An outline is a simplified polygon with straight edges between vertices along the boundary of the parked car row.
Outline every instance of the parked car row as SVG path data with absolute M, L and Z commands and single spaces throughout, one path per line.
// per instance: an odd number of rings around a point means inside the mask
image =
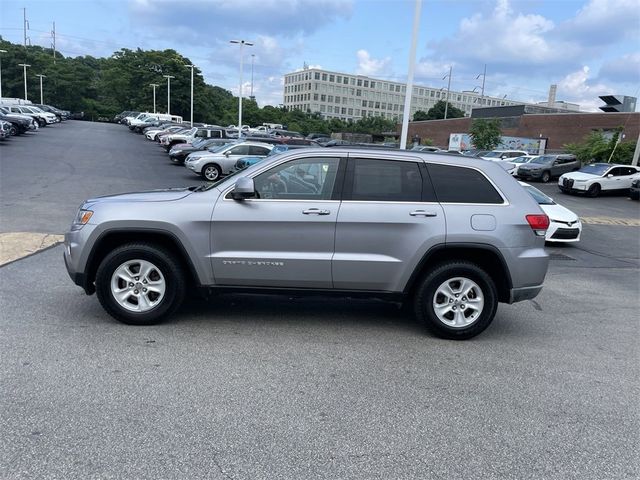
M 24 134 L 29 131 L 36 131 L 40 128 L 49 125 L 62 122 L 70 117 L 70 112 L 60 110 L 54 107 L 48 105 L 30 104 L 16 104 L 14 105 L 0 105 L 0 139 L 4 140 L 12 136 Z

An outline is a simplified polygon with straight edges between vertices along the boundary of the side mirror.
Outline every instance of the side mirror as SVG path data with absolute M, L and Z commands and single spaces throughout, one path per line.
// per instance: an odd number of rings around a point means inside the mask
M 612 175 L 611 173 L 607 175 L 607 178 L 612 178 L 613 177 L 613 173 Z
M 234 189 L 231 192 L 231 197 L 235 200 L 241 201 L 248 198 L 252 198 L 256 196 L 255 188 L 253 179 L 248 177 L 240 177 L 236 182 Z
M 225 157 L 229 157 L 230 153 L 231 152 L 227 151 L 223 153 L 225 154 L 224 155 Z
M 507 157 L 507 155 L 501 155 L 500 159 L 501 158 L 502 159 L 506 159 Z

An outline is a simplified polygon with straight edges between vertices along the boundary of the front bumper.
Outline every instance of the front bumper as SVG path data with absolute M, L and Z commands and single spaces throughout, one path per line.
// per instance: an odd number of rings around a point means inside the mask
M 516 174 L 516 177 L 524 179 L 540 179 L 542 176 L 542 171 L 526 171 L 518 170 Z
M 86 294 L 91 296 L 95 291 L 95 285 L 88 279 L 85 268 L 87 261 L 82 254 L 83 247 L 86 243 L 95 226 L 88 224 L 79 230 L 69 231 L 65 233 L 64 242 L 64 251 L 63 255 L 66 269 L 69 276 L 75 284 L 83 288 Z

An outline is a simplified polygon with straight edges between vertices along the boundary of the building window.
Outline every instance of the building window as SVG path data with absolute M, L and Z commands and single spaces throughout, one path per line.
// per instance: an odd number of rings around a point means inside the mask
M 362 101 L 362 106 L 365 107 L 367 107 L 367 101 L 365 100 Z
M 334 99 L 333 95 L 329 95 L 328 97 L 328 101 L 329 103 L 333 103 Z
M 327 74 L 325 73 L 322 74 L 322 79 L 323 81 L 327 81 Z
M 370 81 L 366 80 L 364 82 L 364 87 L 367 88 L 368 88 L 369 84 L 369 82 Z
M 399 85 L 396 85 L 395 87 L 395 91 L 398 92 L 402 91 L 401 90 Z
M 375 102 L 375 107 L 376 109 L 380 109 L 380 102 Z
M 316 102 L 319 98 L 319 95 L 317 94 L 313 94 L 313 98 Z
M 315 72 L 314 76 L 315 80 L 320 80 L 320 74 L 319 72 Z
M 342 76 L 338 75 L 337 77 L 336 75 L 336 82 L 338 83 L 342 83 Z
M 327 101 L 326 100 L 326 96 L 325 94 L 321 94 L 320 96 L 320 100 L 323 102 Z
M 372 101 L 368 101 L 368 108 L 373 108 L 374 102 Z
M 356 89 L 356 95 L 357 97 L 361 97 L 362 91 L 360 89 Z
M 334 82 L 335 80 L 335 76 L 333 75 L 329 75 L 329 82 Z
M 353 114 L 353 110 L 352 108 L 348 108 L 348 115 L 352 116 Z
M 328 106 L 327 109 L 328 113 L 333 113 L 333 106 Z
M 371 88 L 375 88 L 375 82 L 373 81 L 371 81 L 371 86 L 370 84 Z
M 347 85 L 349 84 L 349 80 L 348 77 L 344 76 L 346 77 L 343 77 L 343 84 Z
M 346 109 L 347 108 L 343 107 L 341 109 L 341 114 L 345 115 L 346 113 Z

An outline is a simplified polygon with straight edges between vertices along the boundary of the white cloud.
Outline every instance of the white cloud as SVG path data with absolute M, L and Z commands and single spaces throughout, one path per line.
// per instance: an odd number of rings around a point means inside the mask
M 580 104 L 581 110 L 588 111 L 599 111 L 598 107 L 604 103 L 598 98 L 601 95 L 616 93 L 611 87 L 605 84 L 590 80 L 590 68 L 584 65 L 582 68 L 567 75 L 558 83 L 558 98 L 568 101 Z
M 358 62 L 357 73 L 362 75 L 373 76 L 378 76 L 382 75 L 386 77 L 391 76 L 391 57 L 386 57 L 383 59 L 373 59 L 367 50 L 361 49 L 356 52 Z
M 627 82 L 633 85 L 637 85 L 640 84 L 640 52 L 627 54 L 604 63 L 600 69 L 599 74 L 599 79 L 607 79 L 619 82 Z

